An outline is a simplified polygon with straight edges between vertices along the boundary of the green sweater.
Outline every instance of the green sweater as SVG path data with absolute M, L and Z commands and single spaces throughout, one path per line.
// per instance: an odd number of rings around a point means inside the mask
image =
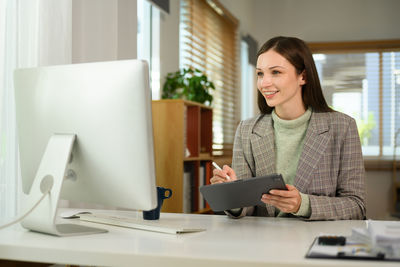
M 293 120 L 286 120 L 280 119 L 276 114 L 274 109 L 272 113 L 272 117 L 274 124 L 275 145 L 276 151 L 276 172 L 282 174 L 285 183 L 293 185 L 294 179 L 295 178 L 298 164 L 303 148 L 306 133 L 312 112 L 310 107 L 303 115 Z M 309 198 L 307 194 L 300 193 L 302 200 L 301 205 L 297 213 L 292 213 L 297 216 L 309 217 L 311 213 Z M 278 216 L 284 216 L 284 212 L 279 212 Z

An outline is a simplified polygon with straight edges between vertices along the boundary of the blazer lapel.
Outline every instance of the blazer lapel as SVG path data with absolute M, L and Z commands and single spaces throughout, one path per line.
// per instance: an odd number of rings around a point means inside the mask
M 256 168 L 255 172 L 256 176 L 262 176 L 262 175 L 275 173 L 275 152 L 274 135 L 274 131 L 272 125 L 272 118 L 269 116 L 263 116 L 260 120 L 255 126 L 250 137 L 251 146 Z
M 312 177 L 310 176 L 313 172 L 317 165 L 321 157 L 325 152 L 328 143 L 330 139 L 329 124 L 328 126 L 326 113 L 314 113 L 313 111 L 310 121 L 303 146 L 302 153 L 300 157 L 294 182 L 294 186 L 300 191 L 306 193 L 308 185 L 311 181 Z
M 275 153 L 274 132 L 272 124 L 272 120 L 271 116 L 265 115 L 256 123 L 250 136 L 250 140 L 255 164 L 255 172 L 256 176 L 262 176 L 268 174 L 276 173 L 275 160 Z M 264 204 L 270 216 L 274 216 L 276 208 L 268 204 Z

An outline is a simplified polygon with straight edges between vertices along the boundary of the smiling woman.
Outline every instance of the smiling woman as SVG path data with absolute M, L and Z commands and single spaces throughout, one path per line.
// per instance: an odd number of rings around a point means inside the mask
M 225 176 L 228 175 L 233 180 L 279 173 L 283 175 L 287 190 L 272 190 L 261 197 L 262 205 L 226 211 L 229 216 L 239 218 L 246 215 L 269 216 L 292 216 L 310 220 L 355 219 L 364 219 L 366 214 L 365 207 L 364 168 L 359 137 L 354 119 L 342 113 L 333 111 L 327 104 L 323 96 L 314 61 L 308 47 L 302 40 L 292 37 L 276 37 L 266 42 L 258 52 L 257 69 L 257 85 L 259 93 L 259 106 L 261 114 L 254 118 L 243 121 L 238 126 L 234 144 L 232 168 L 226 166 L 221 170 L 215 169 L 211 182 L 215 183 L 226 182 Z
M 311 105 L 315 111 L 322 112 L 328 112 L 332 111 L 327 104 L 324 98 L 314 61 L 311 53 L 308 47 L 302 40 L 295 38 L 292 39 L 283 37 L 277 37 L 271 39 L 261 47 L 257 54 L 258 59 L 257 63 L 265 58 L 268 51 L 275 56 L 275 60 L 281 60 L 282 67 L 285 66 L 295 71 L 295 75 L 303 80 L 301 85 L 302 87 L 301 93 L 304 106 L 308 106 Z M 262 94 L 258 93 L 258 104 L 259 108 L 262 113 L 269 114 L 272 112 L 273 108 L 267 104 Z

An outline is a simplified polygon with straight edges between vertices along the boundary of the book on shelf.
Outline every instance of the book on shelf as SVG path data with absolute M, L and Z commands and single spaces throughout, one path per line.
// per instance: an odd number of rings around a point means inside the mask
M 201 161 L 198 166 L 195 162 L 187 162 L 184 164 L 183 185 L 183 204 L 182 208 L 184 213 L 189 213 L 205 209 L 207 205 L 205 200 L 201 193 L 200 194 L 199 188 L 204 185 L 210 183 L 207 180 L 207 175 L 210 175 L 210 171 L 208 170 L 210 166 L 208 161 Z
M 193 195 L 194 191 L 194 187 L 195 167 L 192 162 L 188 162 L 184 164 L 183 186 L 183 201 L 182 206 L 184 214 L 185 213 L 189 213 L 193 212 L 196 208 L 193 203 L 194 201 Z
M 200 165 L 199 169 L 198 186 L 197 191 L 198 189 L 198 204 L 199 202 L 198 210 L 201 210 L 205 208 L 204 198 L 200 192 L 199 193 L 199 188 L 205 184 L 205 179 L 206 179 L 205 175 L 206 175 L 205 169 L 206 167 L 204 162 L 203 161 Z
M 183 205 L 182 210 L 183 208 L 183 213 L 190 213 L 191 211 L 191 173 L 189 172 L 184 172 L 183 181 Z

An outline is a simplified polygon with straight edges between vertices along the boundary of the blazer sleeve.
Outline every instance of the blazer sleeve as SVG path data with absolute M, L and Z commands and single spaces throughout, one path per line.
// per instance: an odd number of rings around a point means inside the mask
M 233 151 L 232 167 L 234 170 L 238 179 L 247 178 L 253 176 L 250 168 L 244 154 L 242 140 L 243 136 L 243 132 L 246 127 L 243 127 L 243 121 L 241 121 L 237 128 L 235 136 Z M 224 211 L 228 216 L 236 219 L 241 218 L 247 215 L 252 215 L 254 211 L 254 207 L 245 207 L 240 210 L 235 212 L 233 211 Z
M 349 122 L 347 129 L 340 147 L 338 161 L 339 159 L 339 169 L 337 179 L 336 191 L 333 196 L 317 195 L 309 194 L 309 198 L 311 207 L 311 216 L 307 219 L 312 220 L 327 220 L 350 219 L 365 219 L 366 212 L 365 203 L 365 172 L 360 140 L 355 121 L 352 118 Z

